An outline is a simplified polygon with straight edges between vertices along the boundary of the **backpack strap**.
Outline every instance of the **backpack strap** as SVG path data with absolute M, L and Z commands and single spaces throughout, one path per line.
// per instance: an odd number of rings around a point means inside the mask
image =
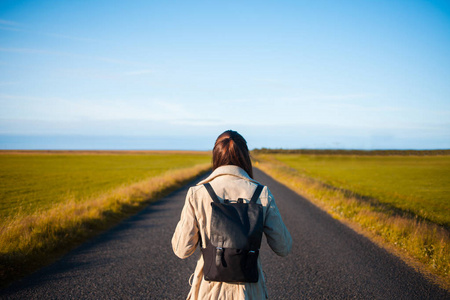
M 219 199 L 214 191 L 212 187 L 209 183 L 205 183 L 204 185 L 213 201 L 220 204 L 221 203 Z
M 263 185 L 258 184 L 258 185 L 250 201 L 252 203 L 256 203 L 259 198 L 260 195 L 264 187 Z
M 220 204 L 221 203 L 219 199 L 214 191 L 212 187 L 209 183 L 205 183 L 204 185 L 209 194 L 213 201 Z M 256 203 L 264 187 L 263 185 L 258 184 L 258 185 L 250 201 L 252 203 Z

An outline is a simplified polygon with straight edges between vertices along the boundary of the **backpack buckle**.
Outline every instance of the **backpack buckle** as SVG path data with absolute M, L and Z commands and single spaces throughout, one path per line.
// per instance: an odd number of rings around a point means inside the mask
M 221 247 L 216 247 L 216 252 L 215 263 L 217 267 L 221 266 L 222 264 L 223 255 L 224 249 Z

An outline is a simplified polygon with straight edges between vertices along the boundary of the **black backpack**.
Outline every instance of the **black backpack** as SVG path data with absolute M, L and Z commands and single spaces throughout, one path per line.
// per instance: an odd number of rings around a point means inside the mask
M 226 199 L 221 203 L 210 184 L 206 183 L 204 185 L 212 199 L 211 232 L 210 240 L 206 239 L 207 243 L 206 248 L 201 248 L 204 261 L 204 278 L 208 281 L 233 282 L 258 282 L 258 273 L 257 260 L 261 243 L 263 230 L 263 210 L 262 205 L 256 203 L 264 186 L 258 184 L 257 188 L 249 203 L 245 203 L 241 197 L 237 202 L 233 203 Z

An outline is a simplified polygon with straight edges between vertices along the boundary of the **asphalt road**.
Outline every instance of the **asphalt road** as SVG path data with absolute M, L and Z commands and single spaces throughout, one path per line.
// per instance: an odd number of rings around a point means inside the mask
M 255 178 L 269 187 L 274 195 L 286 225 L 290 231 L 294 242 L 291 254 L 283 259 L 272 253 L 264 239 L 261 253 L 270 299 L 450 299 L 450 293 L 433 284 L 398 259 L 332 218 L 304 199 L 258 170 L 255 170 Z M 200 252 L 185 260 L 178 259 L 172 252 L 170 241 L 181 212 L 188 185 L 158 202 L 149 206 L 141 212 L 101 235 L 84 244 L 53 264 L 16 283 L 0 292 L 0 299 L 184 299 L 189 291 L 188 279 L 194 268 Z

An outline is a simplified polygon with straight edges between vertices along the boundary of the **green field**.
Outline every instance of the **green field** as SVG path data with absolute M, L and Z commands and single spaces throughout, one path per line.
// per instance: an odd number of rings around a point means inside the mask
M 32 272 L 59 257 L 74 247 L 133 214 L 152 202 L 156 201 L 209 169 L 211 165 L 211 154 L 206 152 L 166 151 L 107 151 L 0 151 L 0 287 Z
M 313 150 L 318 153 L 293 153 L 289 154 L 282 150 L 272 151 L 265 150 L 253 154 L 256 166 L 310 201 L 331 215 L 396 255 L 402 258 L 404 262 L 430 275 L 432 280 L 443 287 L 450 290 L 450 205 L 449 197 L 450 187 L 450 155 L 436 155 L 435 151 L 410 155 L 411 151 L 400 152 L 390 156 L 385 152 L 380 155 L 370 155 L 366 153 L 357 156 L 353 153 L 325 154 L 320 150 Z
M 336 187 L 352 191 L 360 195 L 375 198 L 381 202 L 412 213 L 438 224 L 450 227 L 450 156 L 360 156 L 338 155 L 307 155 L 285 154 L 276 154 L 271 156 L 304 174 Z
M 198 153 L 190 152 L 134 152 L 115 153 L 105 152 L 85 153 L 81 152 L 67 153 L 63 152 L 47 153 L 43 152 L 25 153 L 13 153 L 5 152 L 0 154 L 0 219 L 18 214 L 22 215 L 44 210 L 49 208 L 53 205 L 71 199 L 76 201 L 102 194 L 119 186 L 128 185 L 144 179 L 160 175 L 169 170 L 184 168 L 210 162 L 211 158 L 210 154 L 203 152 Z

